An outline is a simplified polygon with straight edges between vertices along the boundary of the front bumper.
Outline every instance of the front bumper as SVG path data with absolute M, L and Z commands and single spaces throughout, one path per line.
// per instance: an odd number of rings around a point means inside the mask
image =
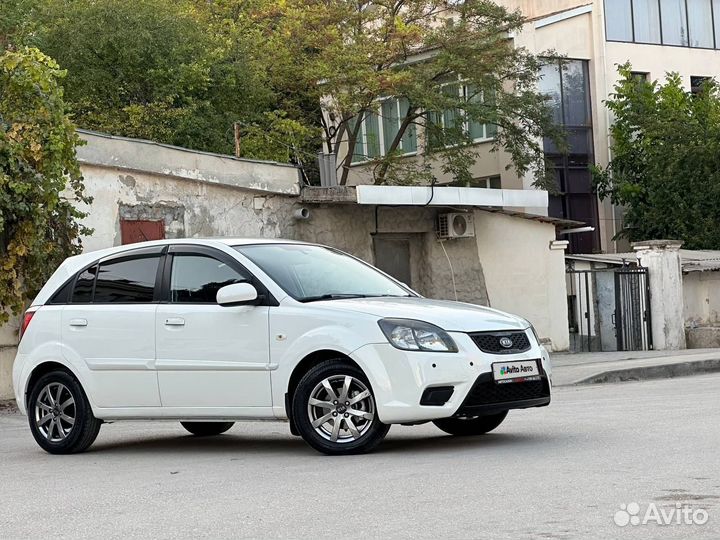
M 388 343 L 366 345 L 355 351 L 351 356 L 368 376 L 375 395 L 378 415 L 383 423 L 412 423 L 450 417 L 455 415 L 490 414 L 504 410 L 549 405 L 551 384 L 551 365 L 548 353 L 532 339 L 533 345 L 527 352 L 503 356 L 481 352 L 468 334 L 452 332 L 451 336 L 458 346 L 459 353 L 439 353 L 398 350 Z M 516 387 L 509 392 L 517 393 L 531 383 L 513 383 L 497 386 L 492 379 L 492 362 L 508 362 L 517 360 L 539 360 L 543 386 L 541 395 L 532 394 L 502 401 L 483 401 L 489 387 L 483 386 L 489 381 L 497 387 Z M 429 388 L 452 387 L 453 391 L 448 400 L 440 405 L 421 405 L 425 391 Z

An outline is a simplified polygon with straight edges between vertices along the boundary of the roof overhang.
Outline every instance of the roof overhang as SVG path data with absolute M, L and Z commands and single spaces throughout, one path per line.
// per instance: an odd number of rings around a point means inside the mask
M 399 186 L 357 185 L 356 190 L 357 203 L 363 205 L 423 206 L 459 206 L 482 207 L 524 208 L 548 208 L 548 192 L 543 190 L 529 189 L 522 190 L 457 187 Z

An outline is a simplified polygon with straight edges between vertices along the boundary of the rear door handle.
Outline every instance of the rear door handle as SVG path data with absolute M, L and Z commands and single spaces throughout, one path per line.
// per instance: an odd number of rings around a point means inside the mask
M 79 327 L 84 327 L 88 325 L 88 321 L 86 319 L 82 318 L 81 318 L 70 319 L 69 324 L 70 326 Z
M 185 321 L 183 318 L 179 317 L 175 317 L 171 318 L 166 319 L 164 324 L 167 326 L 183 326 L 185 325 Z

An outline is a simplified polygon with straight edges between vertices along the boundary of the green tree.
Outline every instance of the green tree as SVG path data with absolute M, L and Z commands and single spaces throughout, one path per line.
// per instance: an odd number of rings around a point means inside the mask
M 412 183 L 433 181 L 438 171 L 451 175 L 459 182 L 471 181 L 470 167 L 477 157 L 472 133 L 466 126 L 488 124 L 495 136 L 494 149 L 508 152 L 518 174 L 534 173 L 537 182 L 544 184 L 547 179 L 541 140 L 545 135 L 558 136 L 557 129 L 552 124 L 544 97 L 536 91 L 541 60 L 515 45 L 508 35 L 520 30 L 525 20 L 519 12 L 510 12 L 488 0 L 468 0 L 450 3 L 445 0 L 289 0 L 280 3 L 269 1 L 254 3 L 249 15 L 260 28 L 265 46 L 274 53 L 267 68 L 270 84 L 287 92 L 281 104 L 290 111 L 304 110 L 308 103 L 324 133 L 327 152 L 337 153 L 345 146 L 348 150 L 340 168 L 340 183 L 346 183 L 353 155 L 363 154 L 372 164 L 376 183 Z M 402 98 L 403 104 L 394 120 L 397 127 L 387 142 L 384 155 L 359 147 L 361 118 L 384 114 L 377 100 L 383 97 Z M 417 134 L 428 143 L 418 145 L 421 159 L 409 160 L 402 157 L 402 141 Z M 325 115 L 316 111 L 318 103 L 323 103 Z
M 59 69 L 57 63 L 36 49 L 26 49 L 19 52 L 6 51 L 0 58 L 0 323 L 7 322 L 10 313 L 20 313 L 28 299 L 33 297 L 63 259 L 81 250 L 79 237 L 91 232 L 77 221 L 85 216 L 74 207 L 74 201 L 91 202 L 84 194 L 81 174 L 76 158 L 76 147 L 82 143 L 65 111 L 62 89 L 59 84 L 65 73 Z
M 251 122 L 272 106 L 270 95 L 259 71 L 252 65 L 251 43 L 245 39 L 238 28 L 211 19 L 208 6 L 186 0 L 136 0 L 121 2 L 114 0 L 46 0 L 28 13 L 19 42 L 37 47 L 54 58 L 69 73 L 64 82 L 66 102 L 79 127 L 133 137 L 144 138 L 201 150 L 229 153 L 233 151 L 233 124 L 237 121 Z
M 594 174 L 599 196 L 625 208 L 624 225 L 619 234 L 633 241 L 667 238 L 682 240 L 688 249 L 720 249 L 720 89 L 715 81 L 706 82 L 699 93 L 693 95 L 684 89 L 680 75 L 669 73 L 663 83 L 638 78 L 632 74 L 630 63 L 619 67 L 620 79 L 606 104 L 614 117 L 612 128 L 611 161 L 606 168 L 595 168 Z

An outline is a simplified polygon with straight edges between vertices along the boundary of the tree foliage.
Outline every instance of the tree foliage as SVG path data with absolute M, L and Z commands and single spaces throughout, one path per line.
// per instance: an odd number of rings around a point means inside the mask
M 326 114 L 319 119 L 325 133 L 326 151 L 334 153 L 347 149 L 340 171 L 341 182 L 346 181 L 353 154 L 357 154 L 361 118 L 379 109 L 378 98 L 389 96 L 406 98 L 409 104 L 384 155 L 369 156 L 376 183 L 409 183 L 433 181 L 438 171 L 450 174 L 459 182 L 471 181 L 470 167 L 477 154 L 471 135 L 465 128 L 468 121 L 498 127 L 493 148 L 507 151 L 518 174 L 533 173 L 537 180 L 545 180 L 545 164 L 541 143 L 543 135 L 556 135 L 544 98 L 536 89 L 540 65 L 539 59 L 513 44 L 509 34 L 520 31 L 525 20 L 519 12 L 511 12 L 489 0 L 468 0 L 451 4 L 444 0 L 332 0 L 326 1 L 288 0 L 264 3 L 253 14 L 276 54 L 269 68 L 271 81 L 283 81 L 290 96 L 303 96 L 307 101 L 323 102 Z M 403 159 L 399 146 L 410 129 L 434 144 L 420 144 L 421 160 Z M 447 92 L 445 83 L 459 80 L 469 89 L 466 94 Z M 457 121 L 442 128 L 433 118 L 450 110 Z
M 82 143 L 66 113 L 60 81 L 66 74 L 59 69 L 57 63 L 36 49 L 26 49 L 18 52 L 6 51 L 0 58 L 0 323 L 6 322 L 10 313 L 18 313 L 65 257 L 80 252 L 80 236 L 91 232 L 77 221 L 85 216 L 75 208 L 73 201 L 90 202 L 83 192 L 82 178 L 76 158 L 76 147 Z
M 720 249 L 720 121 L 720 89 L 715 81 L 707 81 L 696 96 L 686 91 L 679 74 L 669 73 L 663 83 L 641 79 L 632 74 L 630 64 L 619 68 L 620 78 L 607 104 L 614 117 L 612 128 L 612 159 L 607 168 L 596 168 L 594 174 L 599 196 L 625 208 L 624 226 L 619 234 L 633 241 L 667 238 L 682 240 L 688 249 Z
M 556 136 L 543 96 L 536 89 L 540 60 L 523 49 L 515 47 L 509 35 L 520 30 L 525 21 L 519 12 L 511 12 L 489 0 L 321 0 L 127 0 L 4 0 L 11 8 L 4 24 L 16 45 L 36 45 L 67 69 L 66 98 L 70 111 L 80 127 L 223 153 L 233 152 L 233 127 L 239 124 L 243 157 L 311 162 L 320 149 L 330 152 L 349 151 L 339 167 L 341 181 L 346 182 L 353 154 L 358 152 L 360 120 L 378 107 L 378 98 L 394 96 L 406 99 L 409 106 L 397 120 L 398 129 L 383 156 L 369 156 L 376 183 L 429 183 L 443 172 L 462 184 L 471 180 L 470 168 L 479 154 L 466 127 L 471 122 L 493 126 L 494 149 L 507 151 L 518 174 L 533 174 L 540 184 L 546 179 L 541 140 L 546 135 Z M 411 130 L 418 134 L 418 160 L 402 157 L 401 142 Z M 468 95 L 449 94 L 445 83 L 461 76 Z M 449 110 L 457 121 L 441 126 L 437 119 Z

